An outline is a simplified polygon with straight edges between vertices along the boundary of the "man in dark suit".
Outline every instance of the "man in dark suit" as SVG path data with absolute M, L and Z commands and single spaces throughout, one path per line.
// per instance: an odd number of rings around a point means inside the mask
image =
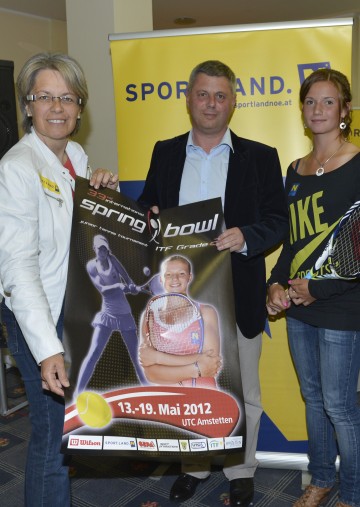
M 246 414 L 246 454 L 231 454 L 225 460 L 223 470 L 230 483 L 230 506 L 247 506 L 251 503 L 254 493 L 253 477 L 257 466 L 255 455 L 262 407 L 260 396 L 259 373 L 262 334 L 266 317 L 266 285 L 264 253 L 284 239 L 288 230 L 288 215 L 279 160 L 276 149 L 236 136 L 228 126 L 236 104 L 236 79 L 232 70 L 226 65 L 218 61 L 206 61 L 195 67 L 190 76 L 186 98 L 186 102 L 192 125 L 190 132 L 168 140 L 157 142 L 154 148 L 149 172 L 139 202 L 155 211 L 215 197 L 222 197 L 226 229 L 218 238 L 217 245 L 218 250 L 230 249 L 231 255 L 239 356 Z M 182 463 L 182 473 L 175 482 L 170 493 L 170 500 L 184 501 L 193 495 L 199 482 L 210 474 L 210 464 L 203 459 L 192 459 Z

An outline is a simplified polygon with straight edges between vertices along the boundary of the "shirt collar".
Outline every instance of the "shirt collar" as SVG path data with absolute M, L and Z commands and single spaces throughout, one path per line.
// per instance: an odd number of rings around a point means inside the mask
M 230 128 L 228 127 L 220 143 L 215 147 L 213 149 L 219 147 L 217 146 L 225 145 L 229 146 L 233 153 L 234 151 L 231 136 Z M 193 138 L 193 130 L 191 129 L 189 133 L 188 139 L 187 142 L 187 151 L 189 147 L 194 148 L 198 146 L 194 143 Z

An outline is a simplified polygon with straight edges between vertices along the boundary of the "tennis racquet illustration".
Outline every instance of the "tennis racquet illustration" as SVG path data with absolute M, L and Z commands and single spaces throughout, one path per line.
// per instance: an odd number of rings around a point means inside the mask
M 198 304 L 194 303 L 190 298 L 185 295 L 177 293 L 167 293 L 161 295 L 155 296 L 148 302 L 145 315 L 145 328 L 147 337 L 152 346 L 159 351 L 171 354 L 184 355 L 188 354 L 201 353 L 203 349 L 204 337 L 204 330 L 203 321 Z M 215 379 L 202 378 L 188 379 L 180 383 L 184 386 L 195 386 L 201 384 L 206 388 L 207 384 L 215 385 Z
M 159 294 L 163 292 L 163 287 L 160 280 L 160 273 L 156 273 L 148 279 L 144 284 L 135 286 L 137 287 L 138 292 L 143 292 L 147 294 L 154 295 L 155 295 Z M 151 273 L 149 268 L 146 265 L 143 269 L 143 271 L 146 276 L 150 276 Z
M 342 217 L 331 236 L 323 252 L 318 259 L 313 267 L 304 278 L 311 279 L 317 279 L 332 278 L 350 280 L 360 277 L 360 201 L 356 201 Z M 323 274 L 318 274 L 319 269 L 326 263 L 330 272 Z

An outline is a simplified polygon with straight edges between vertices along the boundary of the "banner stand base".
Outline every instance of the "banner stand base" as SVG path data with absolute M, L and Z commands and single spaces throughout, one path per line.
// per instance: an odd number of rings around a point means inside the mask
M 266 468 L 286 469 L 293 470 L 302 470 L 302 489 L 304 489 L 310 484 L 311 478 L 311 474 L 307 470 L 308 464 L 309 462 L 306 454 L 267 452 L 256 452 L 256 458 L 259 462 L 259 467 Z M 339 470 L 339 457 L 337 457 L 336 464 L 336 469 Z

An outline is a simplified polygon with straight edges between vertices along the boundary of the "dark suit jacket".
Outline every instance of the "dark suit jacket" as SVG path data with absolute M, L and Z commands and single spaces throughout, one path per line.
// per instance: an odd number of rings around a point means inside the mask
M 241 138 L 231 132 L 234 153 L 230 150 L 228 171 L 225 195 L 224 215 L 227 228 L 239 227 L 243 233 L 247 244 L 248 252 L 247 256 L 239 253 L 231 253 L 236 319 L 239 327 L 244 336 L 252 338 L 264 330 L 266 315 L 266 281 L 264 253 L 284 239 L 288 231 L 288 215 L 280 164 L 276 149 L 257 142 Z M 150 167 L 142 194 L 138 201 L 146 207 L 157 205 L 161 209 L 178 206 L 181 179 L 186 156 L 186 145 L 189 133 L 171 139 L 157 142 L 154 148 Z

